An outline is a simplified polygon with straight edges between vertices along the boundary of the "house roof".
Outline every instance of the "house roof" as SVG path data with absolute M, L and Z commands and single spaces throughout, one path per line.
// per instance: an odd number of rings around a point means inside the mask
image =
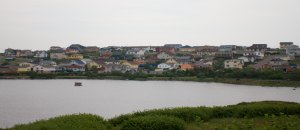
M 71 63 L 74 62 L 77 64 L 84 65 L 85 63 L 83 61 L 79 60 L 71 60 Z
M 67 66 L 64 67 L 68 68 L 85 68 L 82 66 L 74 65 L 71 65 Z

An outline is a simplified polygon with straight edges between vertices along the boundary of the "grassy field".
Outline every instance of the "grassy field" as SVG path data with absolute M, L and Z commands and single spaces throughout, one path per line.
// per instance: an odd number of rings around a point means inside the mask
M 118 130 L 186 130 L 216 130 L 239 129 L 246 130 L 250 129 L 283 130 L 287 129 L 296 130 L 300 129 L 300 104 L 287 102 L 265 101 L 263 102 L 241 103 L 236 105 L 232 105 L 221 107 L 187 107 L 168 109 L 158 109 L 122 115 L 111 119 L 105 120 L 103 118 L 96 115 L 85 114 L 69 115 L 39 121 L 28 124 L 14 126 L 13 128 L 9 128 L 8 130 L 51 130 L 70 129 L 75 130 L 85 129 Z

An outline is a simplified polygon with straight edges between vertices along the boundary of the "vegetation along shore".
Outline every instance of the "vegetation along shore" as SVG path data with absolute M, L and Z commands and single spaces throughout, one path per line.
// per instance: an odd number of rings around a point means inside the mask
M 191 107 L 171 108 L 150 110 L 123 115 L 110 119 L 105 119 L 97 115 L 87 114 L 81 114 L 67 115 L 33 122 L 33 123 L 17 125 L 6 130 L 21 130 L 60 129 L 71 129 L 75 130 L 88 129 L 115 130 L 180 130 L 221 129 L 293 129 L 291 130 L 300 129 L 300 104 L 298 103 L 273 101 L 261 101 L 263 102 L 240 103 L 236 105 L 232 105 L 221 107 Z
M 177 71 L 168 71 L 158 75 L 159 74 L 129 73 L 112 72 L 110 73 L 96 73 L 92 72 L 80 73 L 39 73 L 33 72 L 20 74 L 0 75 L 0 79 L 99 79 L 122 80 L 130 80 L 149 81 L 153 80 L 176 81 L 184 81 L 207 82 L 211 82 L 231 84 L 244 85 L 262 86 L 279 87 L 300 87 L 300 71 L 295 71 L 291 73 L 286 73 L 279 71 L 275 71 L 269 70 L 259 71 L 252 69 L 246 69 L 242 70 L 235 70 L 219 71 L 199 70 Z

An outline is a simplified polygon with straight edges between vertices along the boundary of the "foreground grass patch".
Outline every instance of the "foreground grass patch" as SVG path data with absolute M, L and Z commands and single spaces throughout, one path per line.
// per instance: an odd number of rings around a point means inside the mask
M 94 130 L 106 130 L 111 128 L 109 124 L 101 117 L 95 115 L 87 114 L 77 114 L 75 115 L 68 115 L 52 118 L 48 120 L 43 120 L 28 124 L 24 125 L 17 125 L 10 130 L 87 130 L 85 129 Z
M 149 116 L 143 116 L 129 119 L 129 120 L 125 122 L 123 126 L 120 128 L 123 130 L 184 130 L 185 128 L 185 122 L 179 118 L 167 116 L 160 116 L 154 115 L 156 116 L 147 115 Z
M 107 120 L 95 115 L 85 114 L 69 115 L 48 119 L 50 120 L 43 120 L 24 125 L 17 125 L 10 129 L 15 130 L 61 130 L 70 129 L 74 130 L 85 129 L 95 129 L 104 130 L 108 129 L 117 130 L 169 130 L 179 130 L 186 129 L 190 130 L 205 129 L 211 130 L 218 129 L 266 129 L 270 130 L 277 129 L 300 129 L 300 104 L 298 103 L 271 101 L 264 101 L 262 102 L 242 103 L 221 107 L 187 107 L 168 109 L 158 109 L 122 115 L 111 119 Z

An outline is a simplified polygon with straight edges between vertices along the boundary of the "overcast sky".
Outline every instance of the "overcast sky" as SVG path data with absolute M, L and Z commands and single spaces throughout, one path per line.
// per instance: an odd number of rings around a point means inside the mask
M 3 52 L 5 48 L 32 49 L 47 49 L 53 45 L 65 47 L 73 43 L 79 43 L 87 46 L 92 45 L 101 47 L 105 46 L 118 45 L 122 46 L 131 45 L 162 45 L 168 43 L 179 43 L 185 45 L 211 45 L 232 44 L 249 46 L 254 43 L 266 43 L 271 47 L 278 47 L 279 41 L 292 41 L 299 45 L 300 41 L 300 0 L 0 0 L 0 51 Z

